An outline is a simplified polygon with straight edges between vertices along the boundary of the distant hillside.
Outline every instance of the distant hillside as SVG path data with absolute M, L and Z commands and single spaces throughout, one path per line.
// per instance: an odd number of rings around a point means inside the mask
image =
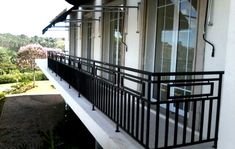
M 0 34 L 0 47 L 3 47 L 10 50 L 17 51 L 21 47 L 32 43 L 37 43 L 43 46 L 43 47 L 54 48 L 58 48 L 64 50 L 64 39 L 62 38 L 58 38 L 40 37 L 36 36 L 32 37 L 29 37 L 25 35 L 14 35 L 7 33 L 5 34 Z

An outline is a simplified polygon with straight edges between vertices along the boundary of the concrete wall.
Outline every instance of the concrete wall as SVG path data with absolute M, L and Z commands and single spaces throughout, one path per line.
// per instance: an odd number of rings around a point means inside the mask
M 235 148 L 235 141 L 234 143 L 235 138 L 234 134 L 235 134 L 235 103 L 234 97 L 235 85 L 235 59 L 234 61 L 235 55 L 235 20 L 235 1 L 233 0 L 225 0 L 228 5 L 226 12 L 230 12 L 228 16 L 226 16 L 229 21 L 228 22 L 224 22 L 222 23 L 227 24 L 227 28 L 225 29 L 229 32 L 228 33 L 227 35 L 223 37 L 221 35 L 220 39 L 222 38 L 226 38 L 227 40 L 226 45 L 226 49 L 222 51 L 226 51 L 225 64 L 225 71 L 223 87 L 222 93 L 222 97 L 221 118 L 220 123 L 219 136 L 218 149 L 231 149 Z M 225 3 L 225 1 L 222 2 Z
M 211 46 L 207 44 L 206 43 L 205 51 L 205 55 L 204 70 L 207 71 L 213 71 L 224 70 L 225 62 L 225 58 L 227 43 L 228 24 L 229 18 L 229 1 L 231 0 L 222 0 L 224 1 L 218 0 L 214 0 L 214 7 L 212 11 L 213 19 L 213 26 L 208 26 L 207 35 L 207 39 L 212 42 L 215 46 L 215 57 L 211 57 Z

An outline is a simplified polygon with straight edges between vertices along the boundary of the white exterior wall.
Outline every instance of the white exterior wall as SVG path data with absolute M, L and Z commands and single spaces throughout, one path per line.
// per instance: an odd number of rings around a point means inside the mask
M 235 86 L 235 38 L 235 1 L 233 0 L 227 0 L 226 2 L 229 3 L 229 7 L 227 7 L 227 11 L 228 11 L 230 15 L 226 18 L 230 20 L 226 23 L 224 22 L 222 23 L 228 24 L 228 28 L 227 26 L 228 31 L 227 42 L 226 46 L 225 69 L 224 81 L 223 85 L 222 96 L 221 116 L 220 123 L 219 136 L 218 149 L 234 149 L 235 147 L 235 117 L 235 100 L 234 96 Z M 220 38 L 225 38 L 221 36 Z
M 128 19 L 127 26 L 126 43 L 128 46 L 128 51 L 126 52 L 125 59 L 125 66 L 134 68 L 138 69 L 139 67 L 139 52 L 140 54 L 139 36 L 140 36 L 138 32 L 137 34 L 138 29 L 137 28 L 137 12 L 138 12 L 136 8 L 131 8 L 130 10 L 129 8 L 127 19 Z M 141 0 L 128 0 L 126 5 L 129 6 L 137 6 L 139 1 Z M 139 18 L 140 20 L 140 15 Z
M 213 71 L 224 70 L 225 60 L 226 49 L 228 28 L 229 14 L 229 1 L 231 0 L 214 0 L 213 15 L 213 26 L 208 26 L 207 31 L 207 39 L 213 43 L 215 47 L 215 57 L 211 57 L 211 55 L 212 49 L 210 45 L 206 44 L 205 55 L 204 67 L 204 71 Z M 207 14 L 210 15 L 210 12 Z
M 208 16 L 210 16 L 211 14 L 213 26 L 207 26 L 207 40 L 214 44 L 215 48 L 215 56 L 213 57 L 211 56 L 212 52 L 212 47 L 208 44 L 206 43 L 205 47 L 204 62 L 204 71 L 224 71 L 225 63 L 225 58 L 227 46 L 228 23 L 229 21 L 229 7 L 230 3 L 229 0 L 222 0 L 224 1 L 218 0 L 213 0 L 212 11 L 208 11 Z M 205 126 L 203 127 L 204 131 L 204 137 L 206 137 L 207 128 L 206 125 L 208 121 L 209 113 L 207 109 L 204 114 L 205 114 L 204 123 Z M 216 111 L 213 108 L 213 116 L 212 121 L 214 121 Z M 205 87 L 204 86 L 203 91 L 204 92 L 208 92 L 209 88 Z M 212 123 L 212 130 L 214 130 L 215 126 L 215 123 Z M 207 102 L 205 106 L 209 109 L 209 103 Z M 216 105 L 218 104 L 214 103 L 214 107 L 218 106 Z M 214 131 L 213 131 L 212 131 L 212 135 L 214 135 Z

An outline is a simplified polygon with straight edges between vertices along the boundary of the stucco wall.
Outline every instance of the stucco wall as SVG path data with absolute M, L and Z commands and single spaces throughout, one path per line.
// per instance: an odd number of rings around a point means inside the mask
M 211 71 L 224 70 L 225 61 L 225 57 L 227 45 L 227 35 L 228 31 L 229 11 L 229 0 L 214 0 L 214 6 L 212 10 L 213 18 L 213 25 L 207 27 L 207 39 L 212 42 L 215 46 L 215 57 L 211 57 L 211 55 L 212 49 L 210 45 L 206 44 L 205 55 L 204 70 L 207 71 Z M 208 16 L 210 13 L 209 11 Z
M 234 98 L 235 84 L 235 59 L 234 61 L 235 55 L 235 20 L 235 1 L 233 0 L 226 0 L 227 3 L 229 3 L 229 7 L 227 7 L 227 11 L 230 15 L 226 17 L 229 19 L 229 23 L 225 23 L 229 26 L 227 27 L 228 33 L 226 47 L 226 54 L 224 82 L 223 84 L 222 97 L 221 118 L 220 123 L 219 138 L 218 149 L 230 149 L 235 148 L 235 141 L 234 143 L 235 137 L 234 138 L 235 130 L 235 102 Z

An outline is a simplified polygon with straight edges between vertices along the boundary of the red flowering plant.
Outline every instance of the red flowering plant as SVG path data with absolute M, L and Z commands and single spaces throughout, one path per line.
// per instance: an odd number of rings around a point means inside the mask
M 22 69 L 30 69 L 34 72 L 33 79 L 35 85 L 35 69 L 37 69 L 36 62 L 35 64 L 35 59 L 45 59 L 47 56 L 46 48 L 45 50 L 41 45 L 37 44 L 30 44 L 25 46 L 24 46 L 19 49 L 17 53 L 17 65 Z

